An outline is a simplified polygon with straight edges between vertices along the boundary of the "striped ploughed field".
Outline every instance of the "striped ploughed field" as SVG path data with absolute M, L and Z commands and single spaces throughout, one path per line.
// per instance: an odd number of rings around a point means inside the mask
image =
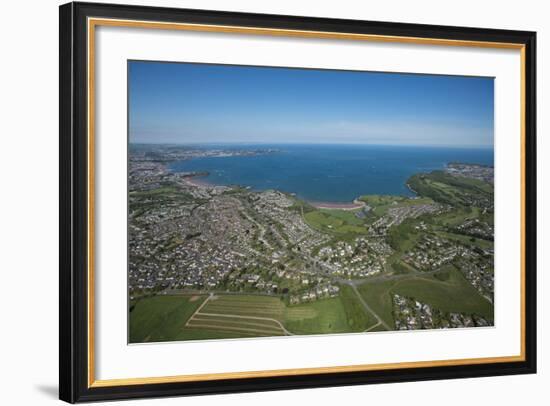
M 265 296 L 243 295 L 210 295 L 187 321 L 185 327 L 191 329 L 198 329 L 231 333 L 249 337 L 291 335 L 282 324 L 285 313 L 285 306 L 278 298 Z

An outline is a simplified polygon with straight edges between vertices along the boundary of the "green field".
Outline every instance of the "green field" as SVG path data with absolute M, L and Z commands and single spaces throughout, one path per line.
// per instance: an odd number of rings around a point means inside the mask
M 319 209 L 322 213 L 331 217 L 336 218 L 341 220 L 345 223 L 351 225 L 357 225 L 359 226 L 364 225 L 364 220 L 359 218 L 354 214 L 362 209 L 351 210 L 331 209 Z
M 205 313 L 226 314 L 232 314 L 240 316 L 247 316 L 271 318 L 280 321 L 284 320 L 285 305 L 279 297 L 274 297 L 262 295 L 218 295 L 209 300 L 201 311 Z
M 133 191 L 129 192 L 129 197 L 131 198 L 149 199 L 153 201 L 161 202 L 174 201 L 193 201 L 193 197 L 176 186 L 169 185 L 165 185 L 154 189 L 141 191 Z
M 414 226 L 418 223 L 416 219 L 408 219 L 396 226 L 393 226 L 388 232 L 387 239 L 391 247 L 395 250 L 393 254 L 387 258 L 386 270 L 395 272 L 396 273 L 403 273 L 407 271 L 412 271 L 411 267 L 401 261 L 403 254 L 407 251 L 413 248 L 416 243 L 425 232 L 417 230 Z
M 424 197 L 428 197 L 436 201 L 456 207 L 469 207 L 473 206 L 480 207 L 485 207 L 492 206 L 493 198 L 493 185 L 476 179 L 452 176 L 442 171 L 434 171 L 428 174 L 420 174 L 414 175 L 408 180 L 408 184 L 420 195 Z
M 377 323 L 373 315 L 367 314 L 357 296 L 348 286 L 342 286 L 341 293 L 338 297 L 323 299 L 296 305 L 286 305 L 280 298 L 260 295 L 227 295 L 197 296 L 158 296 L 145 298 L 138 301 L 130 314 L 130 342 L 164 341 L 265 336 L 340 333 L 364 331 Z
M 304 218 L 309 226 L 317 230 L 337 236 L 341 236 L 352 235 L 356 236 L 367 233 L 367 229 L 364 225 L 364 221 L 355 216 L 352 211 L 348 211 L 331 209 L 321 209 L 304 213 Z
M 444 232 L 436 232 L 436 234 L 448 240 L 458 242 L 462 244 L 467 245 L 476 246 L 482 248 L 493 248 L 494 246 L 493 242 L 461 234 L 452 233 L 448 232 Z
M 349 331 L 344 307 L 339 298 L 330 298 L 288 307 L 285 316 L 285 324 L 290 331 L 295 334 L 312 334 L 341 333 Z
M 255 318 L 230 316 L 221 314 L 219 315 L 199 314 L 192 318 L 186 325 L 185 330 L 194 331 L 207 331 L 216 332 L 220 334 L 227 333 L 233 333 L 244 337 L 249 336 L 272 336 L 285 335 L 285 332 L 278 323 L 273 320 L 260 320 Z
M 412 297 L 422 302 L 429 304 L 438 309 L 445 312 L 455 312 L 471 314 L 477 314 L 491 320 L 493 319 L 493 306 L 489 301 L 479 294 L 477 290 L 468 282 L 458 270 L 451 268 L 433 276 L 425 276 L 418 278 L 413 278 L 405 282 L 399 283 L 394 287 L 393 291 L 398 294 L 405 296 Z
M 209 297 L 202 295 L 161 295 L 139 299 L 131 308 L 129 333 L 131 343 L 148 342 L 272 336 L 294 334 L 317 334 L 359 332 L 371 329 L 377 322 L 375 316 L 367 312 L 351 287 L 342 284 L 339 296 L 295 305 L 287 305 L 279 297 L 256 295 L 213 295 Z M 391 327 L 394 323 L 392 312 L 392 294 L 399 294 L 428 304 L 444 312 L 454 312 L 479 315 L 489 320 L 493 320 L 493 305 L 477 292 L 454 266 L 448 266 L 445 270 L 432 274 L 406 273 L 390 279 L 378 279 L 358 285 L 358 290 L 371 309 Z M 371 331 L 378 331 L 383 328 L 378 326 Z
M 469 219 L 480 218 L 481 214 L 481 209 L 474 207 L 469 207 L 465 208 L 458 208 L 448 212 L 446 212 L 432 218 L 431 222 L 435 225 L 441 225 L 447 227 L 453 227 L 458 225 Z
M 378 280 L 362 284 L 358 289 L 365 300 L 374 311 L 389 325 L 394 325 L 392 313 L 392 293 L 413 298 L 421 302 L 426 303 L 444 312 L 455 312 L 481 315 L 489 320 L 493 320 L 493 305 L 482 296 L 478 292 L 463 276 L 460 272 L 450 265 L 447 269 L 434 275 L 405 275 L 404 277 L 390 280 Z
M 200 313 L 209 313 L 231 315 L 258 317 L 277 320 L 287 329 L 290 334 L 314 334 L 339 333 L 364 330 L 375 323 L 374 317 L 367 316 L 362 308 L 358 306 L 359 300 L 350 296 L 348 290 L 344 289 L 339 297 L 323 299 L 296 305 L 285 305 L 283 301 L 276 297 L 245 295 L 225 295 L 219 296 L 214 300 L 210 300 Z M 263 323 L 272 330 L 268 331 L 272 333 L 274 324 L 266 320 L 253 319 L 249 320 L 241 318 L 241 322 Z M 279 331 L 279 335 L 285 332 Z
M 156 207 L 165 206 L 194 203 L 203 203 L 204 201 L 200 199 L 197 199 L 174 184 L 167 184 L 150 190 L 132 191 L 128 192 L 130 216 L 134 219 L 138 219 L 149 210 Z
M 189 318 L 204 301 L 205 296 L 193 296 L 189 295 L 173 296 L 165 296 L 159 295 L 138 300 L 134 305 L 130 313 L 129 332 L 129 341 L 132 343 L 154 341 L 167 341 L 180 339 L 180 331 Z
M 186 326 L 192 316 L 206 300 L 207 296 L 201 295 L 161 295 L 139 299 L 130 313 L 129 333 L 130 343 L 149 342 L 231 338 L 279 335 L 283 334 L 276 324 L 258 320 L 254 320 L 252 325 L 244 324 L 246 320 L 226 318 L 211 316 L 201 316 L 193 321 L 193 327 Z M 258 296 L 238 296 L 248 303 L 245 307 L 249 309 L 254 309 L 257 301 L 253 300 Z M 255 314 L 258 310 L 253 310 L 250 314 Z M 278 298 L 275 303 L 282 303 Z M 211 310 L 217 308 L 212 306 Z M 236 323 L 238 328 L 234 328 Z
M 365 331 L 377 323 L 375 316 L 368 312 L 366 310 L 354 291 L 350 286 L 344 285 L 340 285 L 340 298 L 345 310 L 349 330 L 356 332 Z
M 411 198 L 399 196 L 383 195 L 363 195 L 358 200 L 364 201 L 367 205 L 371 207 L 373 213 L 378 217 L 380 217 L 386 214 L 387 210 L 392 207 L 399 207 L 422 204 L 429 204 L 433 203 L 433 200 L 427 197 L 417 198 Z

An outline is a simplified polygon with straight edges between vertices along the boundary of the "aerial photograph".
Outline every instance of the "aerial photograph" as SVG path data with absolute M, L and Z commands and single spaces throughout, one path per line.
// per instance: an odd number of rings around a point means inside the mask
M 212 339 L 229 339 L 330 334 L 416 334 L 413 330 L 494 327 L 494 78 L 401 73 L 143 61 L 132 60 L 128 62 L 128 334 L 129 344 Z

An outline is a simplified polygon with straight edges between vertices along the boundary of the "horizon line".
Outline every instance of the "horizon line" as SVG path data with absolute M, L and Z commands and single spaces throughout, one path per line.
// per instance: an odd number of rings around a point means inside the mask
M 465 145 L 449 144 L 394 144 L 372 143 L 346 142 L 271 142 L 255 141 L 257 142 L 243 141 L 229 141 L 223 142 L 219 141 L 213 142 L 156 142 L 140 141 L 136 142 L 132 141 L 128 141 L 128 145 L 148 145 L 171 146 L 227 146 L 240 145 L 244 146 L 267 145 L 265 146 L 274 145 L 340 145 L 373 146 L 396 147 L 420 147 L 441 148 L 490 149 L 494 149 L 494 144 L 485 144 L 475 145 L 469 144 Z

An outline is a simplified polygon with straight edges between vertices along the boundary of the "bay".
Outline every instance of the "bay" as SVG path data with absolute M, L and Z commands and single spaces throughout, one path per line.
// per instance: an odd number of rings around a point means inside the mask
M 210 174 L 200 180 L 217 185 L 239 185 L 257 191 L 272 189 L 295 194 L 306 201 L 325 202 L 350 202 L 361 195 L 376 194 L 414 196 L 405 183 L 412 174 L 444 169 L 448 163 L 453 162 L 493 165 L 494 159 L 494 152 L 492 148 L 454 148 L 415 146 L 334 145 L 263 145 L 226 145 L 206 146 L 202 148 L 247 149 L 276 149 L 277 152 L 248 156 L 206 157 L 174 162 L 169 165 L 169 169 L 176 172 L 206 172 Z

